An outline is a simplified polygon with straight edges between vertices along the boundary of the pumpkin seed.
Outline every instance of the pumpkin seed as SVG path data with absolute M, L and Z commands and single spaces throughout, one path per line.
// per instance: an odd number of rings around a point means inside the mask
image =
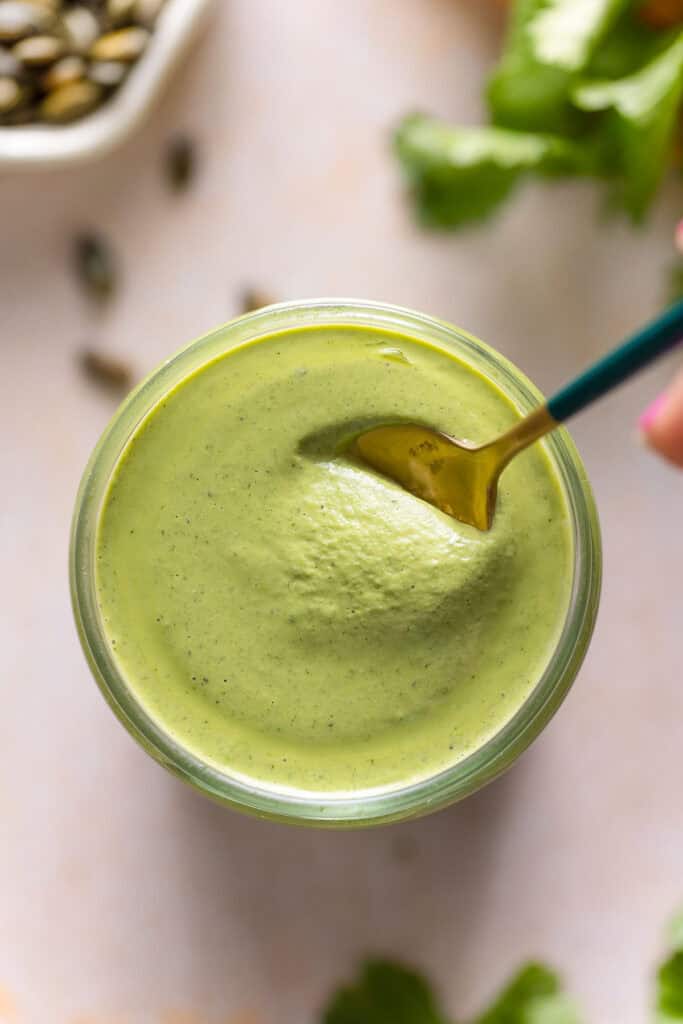
M 92 81 L 105 88 L 112 88 L 117 86 L 123 81 L 129 70 L 129 65 L 119 61 L 92 61 L 89 66 L 88 71 L 88 76 Z
M 125 81 L 131 65 L 143 55 L 149 42 L 154 22 L 166 0 L 0 0 L 0 116 L 3 126 L 42 120 L 56 124 L 73 120 L 92 111 Z M 194 160 L 192 148 L 186 140 L 175 140 L 169 159 L 169 179 L 174 188 L 184 188 L 193 174 Z M 13 80 L 12 85 L 2 79 Z
M 101 235 L 93 233 L 86 233 L 77 237 L 74 244 L 74 265 L 79 282 L 84 290 L 90 297 L 102 302 L 111 297 L 116 287 L 117 276 L 115 259 L 111 247 Z
M 149 40 L 149 33 L 146 29 L 139 27 L 131 27 L 104 34 L 99 37 L 90 48 L 90 56 L 95 60 L 112 61 L 124 61 L 131 62 L 137 60 L 144 51 Z
M 32 123 L 36 121 L 36 112 L 35 107 L 27 103 L 25 97 L 22 95 L 22 102 L 12 110 L 5 114 L 0 114 L 0 123 L 4 126 L 20 126 Z
M 79 80 L 62 85 L 55 89 L 45 97 L 40 105 L 40 112 L 45 120 L 51 122 L 68 122 L 92 110 L 98 103 L 102 94 L 101 88 L 94 83 L 84 80 Z
M 99 33 L 99 24 L 93 12 L 84 6 L 77 6 L 69 9 L 62 15 L 61 23 L 66 35 L 70 49 L 81 55 L 86 54 L 97 38 Z
M 136 0 L 107 0 L 106 8 L 109 21 L 114 25 L 119 25 L 134 19 L 135 12 Z
M 59 60 L 50 67 L 41 78 L 41 84 L 46 91 L 50 91 L 68 83 L 80 80 L 85 75 L 86 65 L 80 56 L 66 56 Z
M 277 300 L 272 297 L 268 292 L 256 287 L 247 287 L 241 292 L 240 305 L 240 313 L 245 314 L 257 310 L 269 305 L 274 304 Z
M 18 107 L 22 100 L 23 94 L 20 86 L 13 78 L 7 77 L 0 77 L 0 115 L 6 114 Z
M 16 41 L 36 32 L 42 31 L 49 27 L 52 20 L 52 14 L 39 4 L 25 0 L 0 0 L 0 39 L 8 41 Z
M 79 353 L 78 359 L 82 372 L 94 383 L 117 392 L 127 392 L 131 388 L 133 381 L 133 374 L 130 365 L 124 361 L 93 349 L 85 349 Z
M 196 148 L 192 140 L 185 136 L 177 136 L 168 143 L 165 154 L 164 165 L 165 176 L 170 187 L 175 191 L 181 191 L 188 188 L 196 172 Z
M 25 65 L 32 66 L 40 66 L 52 63 L 62 55 L 64 50 L 64 43 L 57 36 L 43 35 L 36 35 L 24 39 L 15 44 L 12 51 L 15 57 Z

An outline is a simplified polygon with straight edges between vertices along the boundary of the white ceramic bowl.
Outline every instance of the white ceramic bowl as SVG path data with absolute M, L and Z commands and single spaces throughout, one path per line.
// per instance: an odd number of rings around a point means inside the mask
M 212 0 L 166 0 L 145 53 L 132 69 L 124 83 L 100 109 L 68 125 L 61 126 L 43 125 L 0 127 L 0 168 L 40 168 L 75 163 L 102 155 L 119 143 L 135 128 L 144 117 L 199 28 Z

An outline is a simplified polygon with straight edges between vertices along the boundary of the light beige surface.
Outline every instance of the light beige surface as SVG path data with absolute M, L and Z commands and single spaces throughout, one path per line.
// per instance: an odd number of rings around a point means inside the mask
M 423 236 L 413 227 L 385 141 L 398 114 L 416 106 L 471 122 L 480 116 L 480 80 L 497 46 L 481 0 L 297 0 L 220 0 L 213 29 L 143 132 L 104 164 L 46 176 L 12 177 L 0 181 L 0 425 L 0 638 L 3 709 L 0 719 L 0 1019 L 37 1024 L 222 1024 L 311 1024 L 326 993 L 368 952 L 401 955 L 431 972 L 452 1014 L 472 1012 L 526 955 L 540 955 L 559 966 L 595 1024 L 641 1024 L 646 1018 L 649 964 L 657 954 L 664 920 L 683 899 L 681 623 L 683 480 L 640 450 L 633 440 L 634 417 L 666 378 L 669 367 L 659 367 L 575 424 L 595 487 L 604 527 L 606 574 L 603 608 L 589 659 L 558 718 L 512 772 L 470 802 L 424 821 L 366 833 L 337 834 L 300 831 L 244 819 L 203 801 L 145 757 L 111 715 L 89 677 L 71 624 L 66 577 L 67 531 L 74 493 L 87 455 L 113 408 L 76 373 L 73 353 L 86 342 L 103 344 L 146 372 L 174 348 L 236 312 L 240 287 L 253 283 L 283 297 L 342 294 L 396 301 L 452 319 L 495 344 L 548 389 L 658 307 L 675 211 L 674 193 L 664 198 L 646 232 L 596 223 L 597 196 L 589 186 L 530 187 L 488 229 L 455 237 Z M 68 262 L 70 237 L 85 225 L 103 229 L 118 247 L 124 278 L 120 294 L 104 317 L 93 316 L 73 283 Z M 175 129 L 190 129 L 202 146 L 202 172 L 190 195 L 170 197 L 159 180 L 161 145 Z

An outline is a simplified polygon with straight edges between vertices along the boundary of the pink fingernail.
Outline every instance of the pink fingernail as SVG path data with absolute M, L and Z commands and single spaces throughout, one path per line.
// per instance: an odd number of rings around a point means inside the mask
M 666 402 L 667 396 L 666 391 L 657 397 L 645 410 L 641 415 L 638 421 L 638 426 L 643 433 L 648 433 L 656 421 L 662 409 Z

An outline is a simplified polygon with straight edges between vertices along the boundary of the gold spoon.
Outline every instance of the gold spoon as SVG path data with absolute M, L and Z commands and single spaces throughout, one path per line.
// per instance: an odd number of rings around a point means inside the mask
M 377 426 L 358 435 L 351 444 L 350 451 L 368 465 L 447 514 L 482 531 L 490 529 L 495 512 L 499 477 L 513 457 L 577 412 L 613 388 L 672 347 L 683 337 L 683 300 L 588 369 L 549 400 L 492 442 L 476 447 L 459 441 L 441 432 L 419 424 L 400 423 Z

